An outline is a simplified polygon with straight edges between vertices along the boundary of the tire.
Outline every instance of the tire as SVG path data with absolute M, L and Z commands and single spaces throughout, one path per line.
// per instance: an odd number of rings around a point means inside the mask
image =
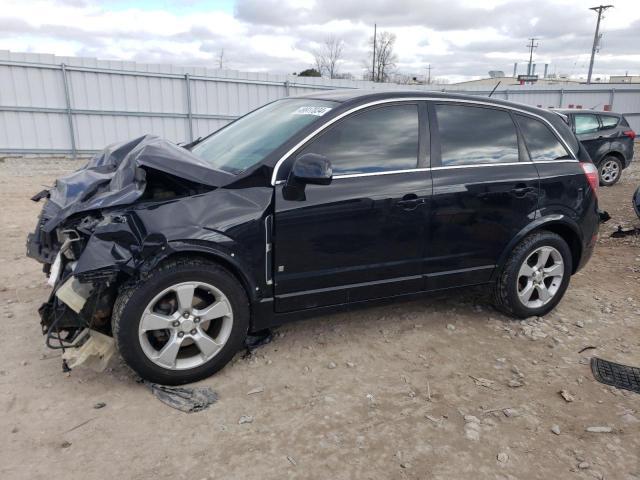
M 621 160 L 618 157 L 611 155 L 604 157 L 598 166 L 599 181 L 601 186 L 611 186 L 618 182 L 622 176 L 623 164 Z
M 112 328 L 116 346 L 127 365 L 145 380 L 166 385 L 178 385 L 197 381 L 212 375 L 225 366 L 242 347 L 249 327 L 249 304 L 245 290 L 235 277 L 220 265 L 202 259 L 181 258 L 167 261 L 135 282 L 122 287 L 114 306 L 112 321 Z M 188 291 L 193 288 L 190 301 Z
M 533 233 L 526 237 L 514 248 L 499 275 L 494 287 L 494 303 L 497 309 L 510 316 L 518 318 L 525 318 L 533 316 L 543 316 L 552 310 L 561 300 L 568 286 L 572 270 L 572 257 L 570 249 L 564 239 L 555 233 L 543 231 Z M 545 252 L 549 252 L 542 274 L 536 272 L 541 271 L 537 264 L 543 260 Z M 526 298 L 530 290 L 529 302 L 524 302 L 521 297 Z M 528 270 L 532 270 L 532 276 L 524 275 Z M 561 278 L 553 275 L 561 273 Z M 552 295 L 548 300 L 545 295 Z M 543 295 L 545 289 L 547 293 Z

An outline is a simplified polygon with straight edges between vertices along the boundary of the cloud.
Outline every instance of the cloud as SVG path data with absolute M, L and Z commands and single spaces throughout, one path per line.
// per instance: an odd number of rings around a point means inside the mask
M 339 70 L 360 76 L 368 63 L 369 40 L 376 22 L 380 31 L 387 30 L 396 34 L 397 69 L 402 73 L 424 75 L 426 64 L 433 65 L 432 76 L 454 78 L 480 77 L 495 69 L 511 72 L 513 63 L 528 60 L 526 45 L 529 37 L 537 37 L 539 44 L 534 56 L 538 63 L 550 62 L 555 71 L 577 75 L 585 73 L 595 25 L 595 14 L 580 0 L 446 0 L 367 0 L 365 9 L 362 0 L 236 0 L 233 8 L 220 8 L 195 0 L 172 0 L 161 3 L 162 7 L 144 2 L 144 8 L 122 1 L 109 4 L 95 0 L 5 0 L 0 15 L 0 48 L 67 55 L 71 54 L 159 63 L 216 66 L 220 52 L 224 50 L 225 68 L 289 73 L 307 68 L 313 64 L 313 53 L 330 34 L 344 40 L 344 55 Z M 614 0 L 616 8 L 608 11 L 602 25 L 604 34 L 595 70 L 598 75 L 640 70 L 640 11 L 633 0 Z

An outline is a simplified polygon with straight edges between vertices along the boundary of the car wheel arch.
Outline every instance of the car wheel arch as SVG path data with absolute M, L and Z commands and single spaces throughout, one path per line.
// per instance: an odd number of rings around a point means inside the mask
M 566 241 L 572 253 L 572 273 L 575 273 L 579 264 L 582 253 L 582 244 L 580 231 L 578 226 L 573 220 L 566 216 L 561 215 L 551 215 L 547 217 L 542 217 L 531 223 L 522 229 L 509 243 L 504 249 L 496 266 L 492 279 L 495 279 L 505 264 L 512 250 L 527 236 L 535 232 L 546 231 L 556 233 Z
M 218 264 L 223 267 L 231 273 L 245 289 L 247 296 L 252 302 L 256 297 L 257 282 L 248 274 L 247 269 L 236 257 L 226 252 L 212 246 L 182 242 L 169 242 L 170 249 L 167 253 L 156 261 L 156 264 L 162 262 L 179 257 L 198 257 Z
M 613 156 L 620 160 L 624 169 L 625 165 L 625 159 L 624 155 L 620 152 L 618 151 L 612 150 L 603 154 L 600 158 L 598 162 L 598 166 L 609 156 Z

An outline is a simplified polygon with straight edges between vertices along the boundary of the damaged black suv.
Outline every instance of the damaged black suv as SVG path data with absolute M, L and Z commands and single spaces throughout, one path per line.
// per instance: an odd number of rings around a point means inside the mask
M 85 349 L 97 338 L 113 339 L 125 362 L 143 378 L 167 385 L 199 380 L 221 369 L 242 346 L 247 334 L 307 315 L 383 298 L 412 296 L 435 290 L 489 284 L 497 308 L 517 318 L 545 314 L 557 305 L 567 288 L 571 275 L 584 265 L 592 253 L 598 230 L 597 171 L 560 114 L 512 103 L 476 97 L 416 92 L 377 93 L 351 90 L 278 100 L 254 111 L 205 138 L 181 147 L 150 135 L 107 148 L 83 167 L 33 198 L 46 200 L 34 233 L 28 237 L 28 255 L 44 263 L 53 292 L 39 312 L 49 346 Z

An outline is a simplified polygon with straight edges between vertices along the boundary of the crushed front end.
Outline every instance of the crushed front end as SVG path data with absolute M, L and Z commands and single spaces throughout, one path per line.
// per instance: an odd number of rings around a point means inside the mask
M 50 348 L 63 348 L 77 345 L 84 340 L 82 333 L 86 328 L 111 335 L 109 322 L 118 286 L 137 271 L 142 260 L 133 258 L 144 242 L 131 227 L 126 216 L 95 214 L 81 215 L 70 219 L 48 233 L 44 228 L 48 208 L 45 206 L 38 222 L 35 232 L 29 235 L 27 241 L 27 255 L 43 263 L 52 291 L 48 299 L 39 309 L 43 333 Z M 149 254 L 148 241 L 146 247 Z
M 207 169 L 186 150 L 156 137 L 147 136 L 109 147 L 79 170 L 57 180 L 54 186 L 35 195 L 33 201 L 45 200 L 34 231 L 27 237 L 27 256 L 41 262 L 52 291 L 48 299 L 39 309 L 42 331 L 50 348 L 81 347 L 90 336 L 111 336 L 111 315 L 120 287 L 128 281 L 138 278 L 172 252 L 166 234 L 168 219 L 171 223 L 172 233 L 180 238 L 187 238 L 205 211 L 211 211 L 211 202 L 205 196 L 226 180 L 221 173 Z M 183 218 L 184 229 L 179 228 L 177 218 Z

